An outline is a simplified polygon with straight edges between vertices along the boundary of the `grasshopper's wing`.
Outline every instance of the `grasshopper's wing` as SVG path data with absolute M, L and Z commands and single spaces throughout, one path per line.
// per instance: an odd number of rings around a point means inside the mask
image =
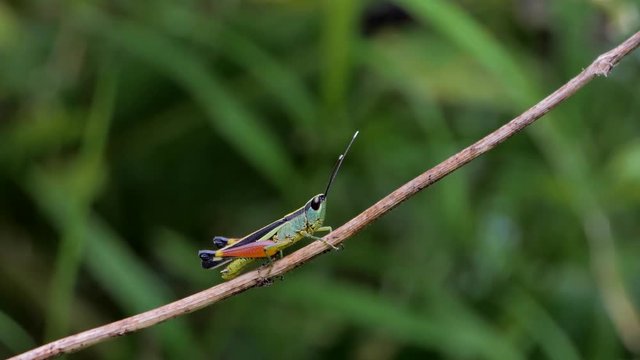
M 295 218 L 304 214 L 304 206 L 269 224 L 259 229 L 239 240 L 230 244 L 220 250 L 225 250 L 231 248 L 248 244 L 257 241 L 265 240 L 269 239 L 275 235 L 280 228 L 286 223 Z
M 235 257 L 264 257 L 264 255 L 260 256 L 246 256 L 240 255 L 246 251 L 252 253 L 252 251 L 258 251 L 259 248 L 274 243 L 270 239 L 279 231 L 286 222 L 287 221 L 282 221 L 282 222 L 273 226 L 268 226 L 255 232 L 243 239 L 221 249 L 216 251 L 215 254 L 218 258 Z M 260 238 L 253 237 L 254 234 L 260 234 Z M 267 232 L 262 230 L 267 229 Z M 255 246 L 254 244 L 260 244 Z
M 242 238 L 220 249 L 221 251 L 225 251 L 232 248 L 249 244 L 257 241 L 266 240 L 274 236 L 282 226 L 291 219 L 292 215 L 296 215 L 300 210 L 294 212 L 265 226 Z

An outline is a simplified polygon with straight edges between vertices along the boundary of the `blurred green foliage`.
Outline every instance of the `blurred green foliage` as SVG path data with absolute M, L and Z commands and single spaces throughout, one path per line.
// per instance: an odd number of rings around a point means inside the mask
M 241 236 L 296 208 L 321 190 L 337 155 L 355 129 L 362 131 L 339 175 L 329 205 L 327 223 L 336 227 L 403 183 L 511 119 L 573 76 L 600 54 L 639 28 L 640 8 L 635 0 L 587 1 L 443 1 L 402 0 L 392 3 L 369 1 L 41 1 L 0 2 L 0 356 L 5 357 L 50 340 L 125 317 L 180 298 L 219 282 L 218 273 L 200 270 L 196 250 L 209 247 L 212 235 Z M 347 242 L 345 251 L 328 254 L 294 271 L 273 286 L 250 291 L 196 313 L 84 350 L 74 358 L 341 358 L 579 359 L 627 358 L 640 351 L 640 220 L 640 56 L 637 52 L 624 59 L 608 79 L 598 79 L 524 132 L 413 198 Z

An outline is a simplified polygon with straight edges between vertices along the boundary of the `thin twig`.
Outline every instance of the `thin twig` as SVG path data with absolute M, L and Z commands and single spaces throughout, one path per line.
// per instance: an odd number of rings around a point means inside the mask
M 542 116 L 576 92 L 594 78 L 600 75 L 607 76 L 620 60 L 640 45 L 640 32 L 637 32 L 617 47 L 601 55 L 589 66 L 563 86 L 531 108 L 498 129 L 402 186 L 324 238 L 329 244 L 338 245 L 412 196 L 481 155 L 492 149 Z M 177 301 L 131 317 L 60 339 L 17 356 L 12 359 L 42 359 L 80 350 L 113 337 L 120 336 L 152 326 L 169 319 L 189 313 L 210 305 L 254 287 L 264 284 L 265 278 L 279 276 L 327 251 L 327 246 L 320 242 L 315 242 L 274 263 L 271 269 L 260 268 L 229 281 Z

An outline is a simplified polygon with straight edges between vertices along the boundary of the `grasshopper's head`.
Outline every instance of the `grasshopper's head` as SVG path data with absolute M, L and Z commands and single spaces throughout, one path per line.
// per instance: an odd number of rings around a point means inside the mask
M 307 221 L 307 222 L 311 228 L 316 229 L 322 226 L 324 220 L 326 208 L 326 194 L 318 194 L 312 198 L 305 204 L 304 209 Z

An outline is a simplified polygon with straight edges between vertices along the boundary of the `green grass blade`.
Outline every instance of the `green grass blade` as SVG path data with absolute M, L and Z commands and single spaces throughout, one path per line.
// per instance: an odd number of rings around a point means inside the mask
M 88 244 L 86 265 L 91 273 L 122 308 L 132 315 L 163 305 L 177 298 L 169 289 L 150 269 L 143 265 L 143 261 L 136 257 L 121 239 L 97 217 L 92 217 L 89 224 L 89 231 L 93 240 Z M 156 328 L 149 330 L 159 335 L 163 345 L 173 358 L 185 357 L 190 359 L 201 358 L 198 347 L 183 319 L 176 319 Z
M 258 80 L 266 90 L 270 92 L 275 99 L 279 100 L 285 110 L 290 116 L 294 124 L 302 124 L 307 131 L 314 132 L 317 120 L 316 110 L 317 108 L 314 99 L 298 75 L 249 39 L 230 29 L 226 28 L 220 31 L 221 43 L 214 46 L 219 47 L 219 53 L 242 66 Z
M 84 24 L 100 38 L 104 39 L 154 67 L 184 87 L 205 111 L 212 127 L 218 132 L 261 173 L 282 191 L 286 192 L 289 183 L 299 178 L 286 152 L 280 144 L 277 138 L 268 127 L 233 95 L 224 88 L 216 77 L 213 69 L 207 67 L 192 51 L 149 29 L 128 21 L 110 21 L 93 13 Z M 94 23 L 101 23 L 96 27 Z
M 341 318 L 349 322 L 370 328 L 382 330 L 400 341 L 405 341 L 429 350 L 436 350 L 451 357 L 462 357 L 494 359 L 522 359 L 520 352 L 488 326 L 480 325 L 478 320 L 472 320 L 468 314 L 460 312 L 448 317 L 442 316 L 442 312 L 437 309 L 433 312 L 418 313 L 409 311 L 377 294 L 358 288 L 307 276 L 296 276 L 287 279 L 287 283 L 277 295 L 289 300 L 315 309 L 320 308 L 329 309 L 334 313 L 340 314 Z M 464 308 L 458 304 L 458 310 Z
M 34 196 L 44 202 L 42 206 L 49 211 L 51 217 L 56 217 L 61 231 L 61 239 L 56 257 L 56 263 L 51 283 L 49 308 L 47 314 L 47 325 L 44 338 L 53 339 L 66 334 L 68 330 L 75 284 L 87 236 L 86 229 L 86 216 L 88 209 L 102 182 L 102 156 L 114 105 L 116 90 L 115 73 L 105 66 L 98 80 L 94 102 L 87 126 L 86 141 L 81 149 L 79 158 L 75 160 L 63 176 L 55 179 L 44 171 L 33 173 L 31 184 L 31 189 Z M 54 209 L 62 205 L 66 211 L 59 213 Z
M 323 56 L 324 72 L 322 79 L 322 91 L 326 109 L 328 114 L 342 116 L 348 95 L 348 87 L 350 80 L 355 37 L 357 36 L 357 22 L 360 8 L 359 1 L 330 0 L 325 2 L 322 52 Z
M 617 267 L 617 256 L 614 236 L 609 225 L 610 221 L 597 196 L 596 181 L 597 174 L 592 170 L 583 150 L 576 143 L 574 138 L 582 126 L 576 127 L 565 133 L 562 126 L 553 119 L 569 118 L 568 124 L 581 124 L 575 118 L 580 116 L 575 107 L 571 108 L 560 107 L 554 110 L 555 116 L 548 116 L 531 128 L 531 133 L 538 146 L 552 166 L 568 192 L 567 205 L 579 218 L 590 247 L 590 259 L 605 306 L 619 333 L 628 342 L 637 342 L 640 331 L 640 316 L 629 295 Z M 418 18 L 435 27 L 492 72 L 497 79 L 513 93 L 512 99 L 516 108 L 526 108 L 536 103 L 543 95 L 534 75 L 526 70 L 480 25 L 455 5 L 441 0 L 422 1 L 414 0 L 401 0 Z M 571 77 L 581 69 L 572 69 Z M 585 65 L 593 59 L 586 59 Z
M 35 346 L 35 342 L 27 332 L 15 321 L 2 311 L 0 311 L 0 342 L 13 353 L 16 354 L 23 352 Z
M 505 304 L 512 309 L 513 316 L 517 318 L 527 332 L 528 336 L 537 341 L 544 352 L 549 359 L 564 360 L 578 360 L 581 358 L 577 350 L 571 340 L 563 330 L 558 325 L 546 310 L 528 294 L 522 291 L 515 291 Z

